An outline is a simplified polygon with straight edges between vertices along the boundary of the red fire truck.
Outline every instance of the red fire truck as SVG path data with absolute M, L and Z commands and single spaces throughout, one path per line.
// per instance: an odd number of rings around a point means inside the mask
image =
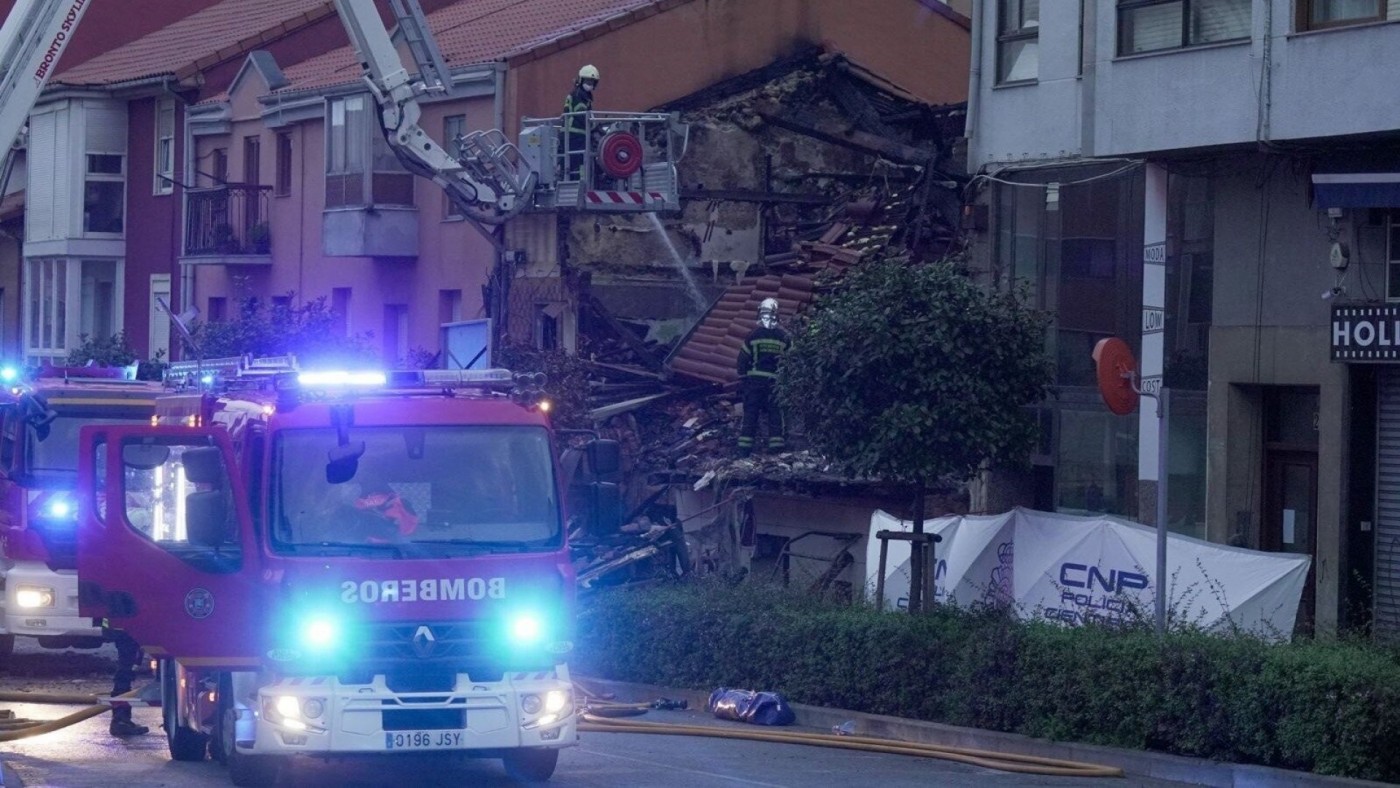
M 504 370 L 379 372 L 300 371 L 290 364 L 215 362 L 190 376 L 208 381 L 157 401 L 158 425 L 99 425 L 82 429 L 78 553 L 82 611 L 126 629 L 160 664 L 161 700 L 170 752 L 176 760 L 199 760 L 208 752 L 227 763 L 235 785 L 268 785 L 289 755 L 329 757 L 437 751 L 501 759 L 517 779 L 546 780 L 554 771 L 559 749 L 577 743 L 568 665 L 574 585 L 553 434 L 543 405 L 512 387 L 512 375 Z M 594 439 L 585 450 L 594 472 L 611 472 L 617 464 L 617 444 Z M 597 517 L 616 517 L 615 487 L 596 485 Z
M 101 646 L 101 632 L 89 618 L 79 616 L 76 552 L 77 504 L 75 494 L 79 453 L 79 428 L 96 423 L 150 424 L 160 383 L 129 381 L 127 368 L 45 367 L 23 380 L 12 367 L 0 371 L 0 378 L 8 378 L 0 398 L 0 591 L 0 658 L 10 653 L 16 636 L 35 637 L 41 646 L 53 648 Z

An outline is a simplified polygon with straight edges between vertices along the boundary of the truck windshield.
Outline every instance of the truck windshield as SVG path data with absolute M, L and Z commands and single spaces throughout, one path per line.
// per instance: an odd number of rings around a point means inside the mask
M 153 406 L 96 406 L 56 405 L 57 418 L 48 425 L 47 434 L 43 434 L 32 426 L 27 426 L 24 457 L 21 465 L 17 470 L 20 475 L 40 482 L 49 481 L 59 483 L 75 481 L 78 463 L 79 429 L 85 426 L 100 424 L 149 424 L 153 410 Z
M 269 493 L 273 548 L 278 551 L 306 554 L 342 552 L 360 547 L 373 554 L 412 557 L 469 552 L 514 552 L 557 548 L 562 540 L 552 456 L 546 431 L 536 427 L 475 427 L 449 426 L 375 427 L 349 427 L 349 442 L 366 446 L 350 480 L 333 484 L 327 480 L 328 451 L 338 446 L 334 428 L 283 430 L 274 437 Z

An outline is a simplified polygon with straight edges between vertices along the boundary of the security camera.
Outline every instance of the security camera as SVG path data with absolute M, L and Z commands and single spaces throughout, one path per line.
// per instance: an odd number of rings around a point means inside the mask
M 1345 292 L 1344 287 L 1340 286 L 1335 286 L 1324 291 L 1321 295 L 1322 300 L 1330 300 L 1339 296 Z

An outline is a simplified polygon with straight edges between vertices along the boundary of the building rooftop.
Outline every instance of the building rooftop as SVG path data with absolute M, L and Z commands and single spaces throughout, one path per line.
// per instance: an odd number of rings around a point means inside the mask
M 461 0 L 427 15 L 428 25 L 449 68 L 497 61 L 547 46 L 588 29 L 612 29 L 632 15 L 654 12 L 655 7 L 668 7 L 687 0 Z M 312 91 L 360 81 L 361 71 L 351 46 L 347 45 L 287 68 L 288 91 Z
M 333 3 L 324 0 L 225 0 L 113 50 L 59 73 L 52 82 L 65 85 L 110 86 L 161 76 L 186 77 L 209 65 L 244 55 L 292 32 L 335 13 Z

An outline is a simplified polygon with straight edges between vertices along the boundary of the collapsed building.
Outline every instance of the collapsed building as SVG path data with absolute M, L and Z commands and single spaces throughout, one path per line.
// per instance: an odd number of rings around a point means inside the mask
M 793 452 L 747 459 L 735 456 L 738 423 L 736 358 L 745 336 L 755 327 L 759 301 L 774 297 L 788 322 L 851 267 L 884 255 L 933 260 L 961 250 L 961 190 L 966 183 L 959 145 L 965 105 L 927 105 L 837 52 L 812 49 L 655 109 L 680 112 L 690 129 L 687 150 L 679 165 L 682 210 L 675 214 L 544 219 L 560 253 L 550 270 L 522 269 L 512 282 L 510 335 L 533 339 L 539 347 L 573 351 L 585 372 L 589 397 L 581 420 L 622 441 L 630 468 L 625 498 L 634 517 L 667 517 L 683 523 L 697 568 L 727 572 L 759 571 L 813 588 L 848 592 L 866 577 L 865 542 L 873 509 L 912 509 L 910 490 L 872 480 L 851 479 L 802 446 L 799 425 Z M 932 514 L 963 510 L 959 490 L 942 490 L 926 509 Z M 576 324 L 572 337 L 558 328 Z

